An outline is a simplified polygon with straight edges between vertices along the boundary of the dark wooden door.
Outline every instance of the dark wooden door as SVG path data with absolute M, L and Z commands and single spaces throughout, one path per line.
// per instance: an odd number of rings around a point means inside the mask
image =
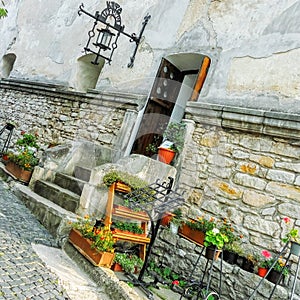
M 152 143 L 159 145 L 162 140 L 162 135 L 167 126 L 174 107 L 180 90 L 184 75 L 181 71 L 165 59 L 162 59 L 162 61 L 156 76 L 141 122 L 132 150 L 132 153 L 141 154 L 151 156 L 151 152 L 146 150 L 147 146 Z

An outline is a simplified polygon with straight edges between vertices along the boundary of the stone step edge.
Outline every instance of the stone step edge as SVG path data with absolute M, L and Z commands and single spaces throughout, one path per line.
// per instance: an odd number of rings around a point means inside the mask
M 68 242 L 63 245 L 64 252 L 80 267 L 81 271 L 82 270 L 98 285 L 105 288 L 105 293 L 113 300 L 143 300 L 148 298 L 142 297 L 132 288 L 125 282 L 118 279 L 112 270 L 108 268 L 102 267 L 98 267 L 94 266 L 85 258 Z
M 71 222 L 75 222 L 77 218 L 76 214 L 68 211 L 56 204 L 32 191 L 28 186 L 23 185 L 19 183 L 16 183 L 13 188 L 14 193 L 25 205 L 35 216 L 48 231 L 50 231 L 45 224 L 44 220 L 41 220 L 34 212 L 32 208 L 37 206 L 41 206 L 45 208 L 45 212 L 44 216 L 47 217 L 47 214 L 54 215 L 60 219 L 60 223 L 54 237 L 59 246 L 63 245 L 66 241 L 68 237 L 69 232 L 71 228 Z
M 53 188 L 60 191 L 61 192 L 70 196 L 79 201 L 80 197 L 79 195 L 73 192 L 58 185 L 52 182 L 44 180 L 39 180 L 41 179 L 37 180 L 38 181 L 39 181 L 46 185 L 50 188 Z M 44 199 L 46 199 L 45 197 Z

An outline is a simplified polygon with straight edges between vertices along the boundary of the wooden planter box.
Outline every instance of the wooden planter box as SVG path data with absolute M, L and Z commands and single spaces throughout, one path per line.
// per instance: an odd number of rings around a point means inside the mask
M 21 168 L 13 162 L 9 161 L 8 161 L 5 167 L 8 172 L 17 179 L 23 182 L 28 183 L 30 180 L 32 175 L 32 171 L 25 170 Z
M 201 245 L 204 245 L 205 233 L 201 231 L 192 229 L 188 226 L 188 225 L 184 224 L 179 228 L 178 234 L 187 239 L 197 243 Z
M 90 248 L 92 243 L 89 239 L 84 238 L 78 230 L 74 229 L 72 229 L 69 235 L 69 240 L 72 245 L 86 258 L 95 266 L 103 266 L 108 267 L 110 268 L 113 262 L 114 257 L 114 253 L 104 252 L 99 252 L 94 249 Z

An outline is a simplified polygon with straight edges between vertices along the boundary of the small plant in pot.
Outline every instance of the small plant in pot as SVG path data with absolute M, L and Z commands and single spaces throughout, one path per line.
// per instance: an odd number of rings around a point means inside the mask
M 178 229 L 180 226 L 182 222 L 182 212 L 180 208 L 177 209 L 173 211 L 174 216 L 171 218 L 170 225 L 170 229 L 172 233 L 176 234 L 178 233 Z
M 120 265 L 124 271 L 125 272 L 130 274 L 138 272 L 142 267 L 144 262 L 143 261 L 143 260 L 136 255 L 135 254 L 123 253 L 116 253 L 114 259 L 114 263 L 116 263 Z
M 163 142 L 158 148 L 158 157 L 159 161 L 169 164 L 171 163 L 177 153 L 181 152 L 183 148 L 184 144 L 184 138 L 185 134 L 186 124 L 182 122 L 170 122 L 167 127 L 163 134 Z
M 205 235 L 204 246 L 207 247 L 206 250 L 206 257 L 210 259 L 217 259 L 218 256 L 224 247 L 225 243 L 229 242 L 227 235 L 223 233 L 217 228 L 213 228 L 212 230 L 207 231 Z M 216 253 L 216 256 L 211 257 L 207 254 L 213 252 L 214 256 L 215 255 Z
M 291 254 L 295 255 L 299 257 L 300 255 L 300 237 L 299 230 L 293 227 L 293 228 L 290 229 L 286 235 L 282 240 L 283 242 L 288 243 L 286 242 L 291 242 L 291 248 L 290 250 Z M 283 220 L 285 224 L 290 224 L 291 221 L 289 217 L 284 217 Z

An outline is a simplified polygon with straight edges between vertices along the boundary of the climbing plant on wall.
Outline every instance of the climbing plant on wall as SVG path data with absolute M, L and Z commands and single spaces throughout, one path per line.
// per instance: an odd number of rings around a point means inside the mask
M 0 6 L 0 19 L 7 16 L 7 10 L 3 7 L 5 7 L 5 5 L 4 1 L 1 0 L 2 6 L 1 8 Z

